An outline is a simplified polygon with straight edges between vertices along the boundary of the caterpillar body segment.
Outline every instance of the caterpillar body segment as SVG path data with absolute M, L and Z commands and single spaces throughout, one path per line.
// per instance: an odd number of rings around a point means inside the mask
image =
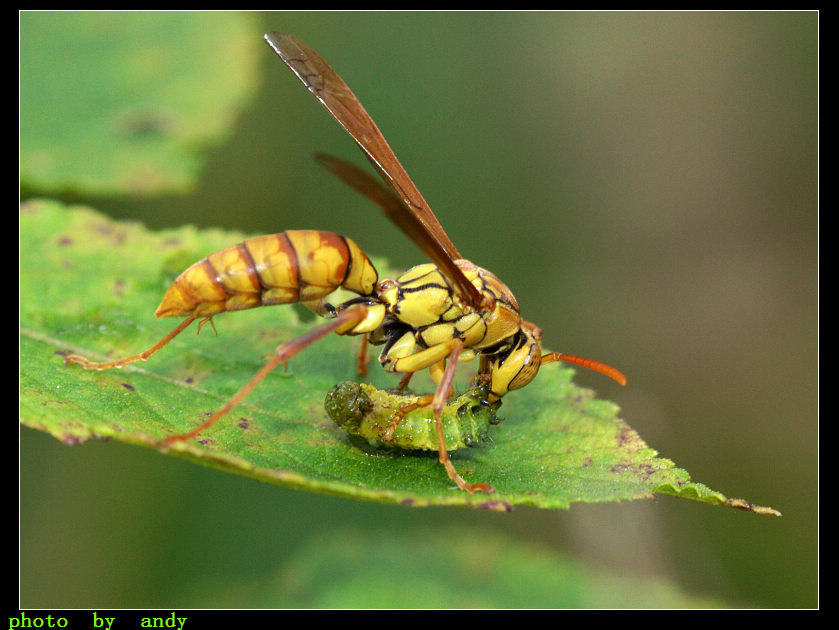
M 397 390 L 380 390 L 368 384 L 346 381 L 336 385 L 325 397 L 324 407 L 331 419 L 349 434 L 362 438 L 373 446 L 406 450 L 439 450 L 434 414 L 430 407 L 420 405 L 403 414 L 395 430 L 389 433 L 391 418 L 406 407 L 416 403 L 422 397 Z M 480 447 L 489 443 L 489 428 L 502 421 L 495 415 L 500 402 L 490 403 L 488 386 L 479 385 L 448 401 L 440 413 L 446 450 L 453 451 L 459 449 Z

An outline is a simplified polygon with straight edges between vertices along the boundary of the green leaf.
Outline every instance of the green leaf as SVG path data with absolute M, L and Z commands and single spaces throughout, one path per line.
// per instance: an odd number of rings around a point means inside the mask
M 245 235 L 190 227 L 151 233 L 137 223 L 115 222 L 85 207 L 68 208 L 57 202 L 38 200 L 21 205 L 21 369 L 20 408 L 22 424 L 51 434 L 69 444 L 93 438 L 114 439 L 165 450 L 171 454 L 280 485 L 354 498 L 410 505 L 468 505 L 506 511 L 516 504 L 563 509 L 573 503 L 627 500 L 667 494 L 769 514 L 778 512 L 727 497 L 691 480 L 689 474 L 659 456 L 617 414 L 617 407 L 572 383 L 573 370 L 558 364 L 547 365 L 531 385 L 506 397 L 498 415 L 506 420 L 490 430 L 491 446 L 458 450 L 452 455 L 456 468 L 470 482 L 491 483 L 496 493 L 470 495 L 455 488 L 435 456 L 360 446 L 328 419 L 323 397 L 337 382 L 354 378 L 358 339 L 331 335 L 270 374 L 233 413 L 193 440 L 162 449 L 160 439 L 195 428 L 251 378 L 275 347 L 311 329 L 313 322 L 302 322 L 294 307 L 263 308 L 217 316 L 218 337 L 208 325 L 197 335 L 188 329 L 149 360 L 117 369 L 94 372 L 63 364 L 63 357 L 72 352 L 94 359 L 117 358 L 139 352 L 155 343 L 177 324 L 177 320 L 154 320 L 153 312 L 167 287 L 183 268 L 211 252 L 242 240 Z M 395 386 L 398 379 L 373 363 L 365 380 L 380 388 Z M 415 378 L 413 389 L 431 388 L 431 382 Z M 390 274 L 381 260 L 373 259 L 381 274 Z M 457 385 L 464 390 L 467 375 Z
M 20 170 L 22 187 L 42 193 L 84 192 L 93 195 L 184 193 L 193 188 L 204 162 L 205 150 L 229 137 L 238 112 L 255 93 L 258 81 L 257 65 L 262 48 L 256 20 L 248 14 L 201 12 L 22 12 L 20 18 Z
M 257 580 L 236 580 L 227 575 L 188 585 L 179 595 L 184 607 L 356 609 L 382 608 L 419 609 L 524 608 L 528 609 L 717 608 L 731 607 L 731 603 L 705 596 L 692 595 L 661 579 L 593 570 L 572 561 L 553 550 L 493 532 L 469 528 L 447 527 L 440 528 L 384 529 L 360 532 L 347 527 L 320 533 L 295 551 L 273 575 L 262 576 Z

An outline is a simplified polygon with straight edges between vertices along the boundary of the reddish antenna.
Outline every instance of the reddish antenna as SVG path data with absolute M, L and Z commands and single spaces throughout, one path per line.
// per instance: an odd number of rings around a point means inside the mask
M 557 361 L 563 361 L 575 364 L 601 373 L 613 379 L 621 385 L 625 386 L 627 382 L 626 377 L 617 369 L 598 361 L 573 355 L 553 352 L 542 356 L 541 360 L 541 364 Z

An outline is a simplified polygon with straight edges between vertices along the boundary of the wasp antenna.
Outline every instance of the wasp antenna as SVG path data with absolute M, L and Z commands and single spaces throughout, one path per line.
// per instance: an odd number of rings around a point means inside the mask
M 541 364 L 557 361 L 563 361 L 571 363 L 597 371 L 611 378 L 624 387 L 627 383 L 627 379 L 619 370 L 601 362 L 595 360 L 562 353 L 550 353 L 543 356 L 541 360 Z

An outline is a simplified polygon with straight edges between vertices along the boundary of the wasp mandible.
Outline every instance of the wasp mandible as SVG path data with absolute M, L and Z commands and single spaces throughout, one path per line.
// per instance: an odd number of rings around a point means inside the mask
M 363 336 L 358 364 L 359 372 L 365 372 L 367 343 L 383 347 L 378 358 L 385 370 L 404 375 L 400 387 L 405 387 L 413 374 L 427 368 L 438 388 L 410 406 L 430 406 L 435 416 L 439 460 L 458 487 L 471 493 L 494 491 L 490 484 L 465 482 L 450 461 L 443 436 L 440 414 L 452 392 L 456 363 L 479 358 L 478 379 L 488 386 L 490 403 L 531 382 L 542 364 L 560 360 L 597 370 L 625 385 L 626 379 L 618 370 L 596 361 L 562 353 L 541 354 L 541 329 L 522 319 L 515 296 L 498 277 L 463 258 L 396 157 L 377 126 L 344 81 L 317 53 L 295 37 L 270 31 L 264 39 L 304 85 L 355 140 L 386 185 L 351 163 L 321 154 L 316 158 L 339 178 L 381 207 L 387 216 L 423 251 L 431 262 L 414 267 L 395 279 L 381 279 L 370 260 L 352 239 L 325 231 L 297 230 L 253 238 L 210 255 L 186 269 L 170 286 L 156 312 L 157 317 L 185 317 L 168 335 L 142 353 L 114 361 L 94 362 L 77 355 L 68 356 L 64 362 L 99 371 L 147 359 L 197 319 L 199 327 L 221 312 L 300 302 L 328 321 L 295 339 L 280 345 L 265 366 L 219 410 L 189 433 L 167 437 L 165 443 L 190 439 L 211 426 L 242 401 L 271 370 L 330 333 Z M 340 287 L 357 295 L 335 306 L 324 299 Z M 407 410 L 399 409 L 391 418 L 384 437 L 391 436 Z

